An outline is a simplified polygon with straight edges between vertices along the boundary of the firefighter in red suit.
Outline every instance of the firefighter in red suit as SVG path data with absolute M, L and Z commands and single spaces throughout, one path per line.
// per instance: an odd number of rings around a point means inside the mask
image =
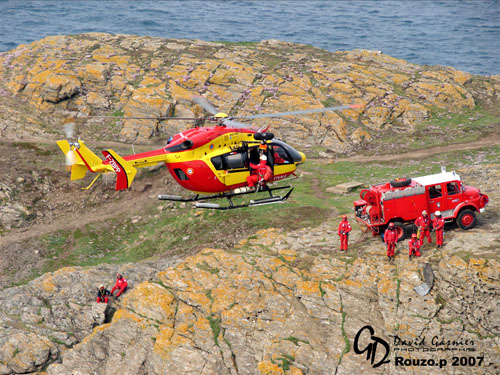
M 247 184 L 250 189 L 254 189 L 256 185 L 260 182 L 265 182 L 269 181 L 272 177 L 272 172 L 271 168 L 267 164 L 267 159 L 266 155 L 260 155 L 260 163 L 257 165 L 250 162 L 251 174 L 247 178 Z
M 445 222 L 442 216 L 440 211 L 436 211 L 435 213 L 435 217 L 432 223 L 433 230 L 434 230 L 436 234 L 436 238 L 437 248 L 439 248 L 443 246 L 443 240 L 444 226 Z
M 111 293 L 112 297 L 115 290 L 119 290 L 116 296 L 117 299 L 126 289 L 128 284 L 127 285 L 127 280 L 119 273 L 118 272 L 116 282 L 114 286 L 111 290 L 110 295 Z
M 349 232 L 350 232 L 352 228 L 349 222 L 348 223 L 347 215 L 342 215 L 342 220 L 339 225 L 338 230 L 338 235 L 340 236 L 340 240 L 341 244 L 340 248 L 341 252 L 342 250 L 347 251 L 348 249 L 348 240 Z
M 427 214 L 427 211 L 424 210 L 419 218 L 416 219 L 415 224 L 418 228 L 418 236 L 420 240 L 422 245 L 423 245 L 424 236 L 426 236 L 428 240 L 428 243 L 432 243 L 431 234 L 430 235 L 431 225 L 431 220 Z
M 398 233 L 394 225 L 395 224 L 391 222 L 386 230 L 384 234 L 384 241 L 387 245 L 387 252 L 388 260 L 390 261 L 394 261 L 394 253 L 397 241 L 398 241 Z
M 412 256 L 420 257 L 421 256 L 420 249 L 421 245 L 421 241 L 417 238 L 417 233 L 412 233 L 411 238 L 408 243 L 409 247 L 409 258 L 411 261 Z

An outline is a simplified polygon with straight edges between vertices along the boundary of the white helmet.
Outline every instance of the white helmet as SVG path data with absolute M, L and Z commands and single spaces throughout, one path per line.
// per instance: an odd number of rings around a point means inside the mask
M 435 216 L 441 216 L 441 212 L 439 210 L 435 212 Z
M 267 161 L 267 156 L 265 155 L 261 155 L 260 157 L 260 161 L 261 160 Z
M 103 287 L 105 286 L 101 284 L 99 287 L 99 289 L 105 288 Z
M 422 215 L 427 215 L 427 211 L 425 210 L 423 210 L 422 213 Z

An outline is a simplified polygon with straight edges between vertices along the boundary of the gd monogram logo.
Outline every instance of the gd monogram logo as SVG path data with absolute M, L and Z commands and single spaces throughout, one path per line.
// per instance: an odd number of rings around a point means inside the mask
M 386 359 L 389 354 L 390 348 L 388 343 L 384 340 L 374 335 L 374 329 L 370 325 L 366 325 L 358 331 L 355 337 L 353 346 L 355 354 L 362 354 L 367 351 L 366 360 L 371 360 L 371 364 L 373 369 L 391 361 Z M 358 343 L 361 334 L 365 329 L 369 330 L 371 342 L 362 350 L 360 350 Z M 385 350 L 384 356 L 381 360 L 374 364 L 376 354 L 377 350 L 378 344 L 381 344 Z

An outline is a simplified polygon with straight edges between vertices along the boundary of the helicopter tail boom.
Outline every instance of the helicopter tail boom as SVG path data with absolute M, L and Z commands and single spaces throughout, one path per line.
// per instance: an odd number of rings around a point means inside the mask
M 109 169 L 108 166 L 103 165 L 103 161 L 81 141 L 79 141 L 78 146 L 74 147 L 77 154 L 89 171 L 93 173 L 101 172 L 105 172 Z

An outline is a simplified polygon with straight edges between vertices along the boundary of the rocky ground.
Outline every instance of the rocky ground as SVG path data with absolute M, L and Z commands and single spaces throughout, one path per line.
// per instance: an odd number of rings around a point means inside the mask
M 447 228 L 443 250 L 425 244 L 421 259 L 408 260 L 405 248 L 401 248 L 394 263 L 386 263 L 384 244 L 354 226 L 349 253 L 339 253 L 336 232 L 337 220 L 291 232 L 274 228 L 260 231 L 242 241 L 233 248 L 204 250 L 192 257 L 154 260 L 134 265 L 65 268 L 42 276 L 26 285 L 7 289 L 1 292 L 0 373 L 28 373 L 45 369 L 47 374 L 107 374 L 117 372 L 128 374 L 322 374 L 383 373 L 429 373 L 426 367 L 396 367 L 394 359 L 395 354 L 406 358 L 447 359 L 448 366 L 430 373 L 468 374 L 495 374 L 499 372 L 500 318 L 498 311 L 500 267 L 497 251 L 500 240 L 499 206 L 493 206 L 480 218 L 477 228 L 464 232 L 451 225 Z M 367 324 L 372 326 L 377 334 L 391 344 L 390 364 L 374 369 L 364 357 L 353 352 L 353 340 L 359 329 Z M 475 352 L 404 353 L 395 351 L 396 336 L 407 341 L 425 338 L 428 351 L 434 337 L 462 342 Z M 104 280 L 109 285 L 116 270 L 128 276 L 131 287 L 124 296 L 107 307 L 94 303 L 93 289 Z M 499 165 L 495 164 L 460 172 L 467 181 L 482 187 L 493 202 L 499 199 L 498 189 Z M 422 266 L 426 261 L 432 265 L 436 283 L 430 294 L 422 298 L 412 289 L 422 283 Z M 481 367 L 452 367 L 452 356 L 485 356 Z M 436 349 L 448 346 L 438 343 Z
M 52 37 L 0 54 L 0 337 L 0 374 L 32 373 L 45 374 L 325 374 L 379 373 L 496 374 L 500 372 L 499 260 L 500 230 L 499 186 L 500 164 L 485 162 L 483 152 L 462 160 L 458 171 L 467 184 L 478 187 L 490 197 L 490 204 L 474 229 L 466 232 L 447 226 L 444 250 L 425 245 L 422 258 L 409 261 L 402 247 L 394 263 L 386 263 L 384 245 L 355 225 L 348 254 L 339 253 L 336 232 L 338 212 L 328 205 L 329 219 L 310 226 L 316 208 L 305 206 L 296 210 L 303 215 L 278 218 L 283 222 L 258 231 L 240 216 L 210 217 L 184 206 L 156 205 L 157 193 L 180 193 L 164 168 L 140 172 L 129 193 L 114 192 L 112 179 L 102 181 L 84 193 L 79 184 L 69 184 L 63 158 L 53 141 L 63 135 L 61 123 L 72 121 L 76 113 L 121 116 L 199 115 L 203 112 L 189 101 L 193 94 L 204 95 L 219 108 L 234 115 L 291 110 L 348 103 L 364 103 L 364 109 L 272 121 L 273 131 L 289 142 L 322 158 L 311 162 L 329 163 L 336 152 L 339 161 L 392 163 L 457 150 L 470 150 L 498 145 L 497 131 L 500 78 L 475 76 L 446 67 L 419 66 L 371 51 L 329 52 L 310 47 L 274 41 L 245 45 L 100 34 Z M 77 132 L 98 148 L 111 145 L 122 153 L 131 152 L 129 143 L 155 143 L 193 124 L 123 120 L 77 120 Z M 376 335 L 391 344 L 390 363 L 377 368 L 353 350 L 356 333 L 365 325 L 372 325 Z M 123 297 L 107 306 L 93 302 L 96 286 L 103 282 L 111 288 L 116 270 L 126 275 L 131 287 Z M 412 289 L 422 283 L 422 265 L 427 262 L 433 267 L 436 282 L 430 294 L 421 298 Z M 447 359 L 446 367 L 396 366 L 395 356 L 414 359 Z M 433 148 L 414 142 L 396 154 L 387 152 L 410 138 L 424 139 L 426 135 L 451 144 Z M 397 338 L 409 341 L 426 338 L 421 352 L 398 351 Z M 453 357 L 485 357 L 481 366 L 452 366 Z M 176 234 L 178 241 L 166 242 L 174 233 L 150 232 L 148 224 L 160 223 Z M 431 352 L 433 336 L 462 343 L 435 346 L 439 351 Z M 331 197 L 313 182 L 312 192 L 324 201 Z M 473 352 L 442 351 L 445 346 L 473 348 Z M 99 264 L 91 267 L 63 267 L 68 264 Z M 88 253 L 76 254 L 85 241 Z M 175 220 L 187 222 L 187 226 L 175 226 Z M 361 338 L 365 346 L 369 343 L 367 334 Z M 107 236 L 117 243 L 102 242 Z M 382 357 L 380 345 L 376 360 Z

